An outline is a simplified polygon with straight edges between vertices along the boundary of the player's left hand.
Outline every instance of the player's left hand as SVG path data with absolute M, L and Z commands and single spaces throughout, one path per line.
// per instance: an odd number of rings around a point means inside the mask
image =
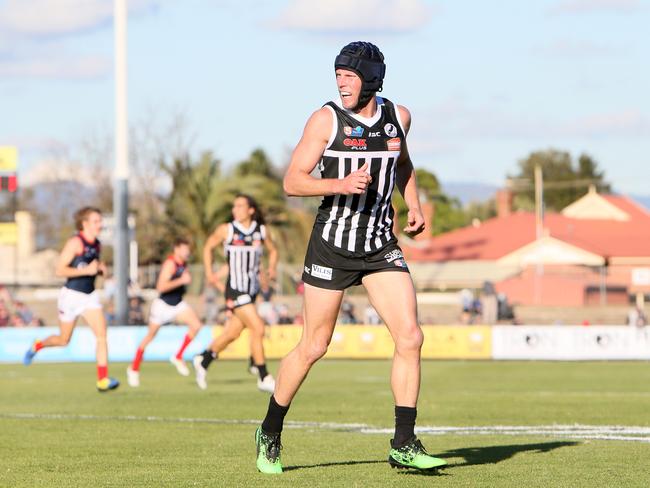
M 414 236 L 419 234 L 423 231 L 425 227 L 425 223 L 423 215 L 420 209 L 410 209 L 408 212 L 407 225 L 404 229 L 405 233 L 410 236 Z
M 98 265 L 98 274 L 102 275 L 105 277 L 109 276 L 108 275 L 108 273 L 106 265 L 104 262 L 99 262 Z
M 276 281 L 277 277 L 277 271 L 274 269 L 269 269 L 267 273 L 267 274 L 269 281 Z

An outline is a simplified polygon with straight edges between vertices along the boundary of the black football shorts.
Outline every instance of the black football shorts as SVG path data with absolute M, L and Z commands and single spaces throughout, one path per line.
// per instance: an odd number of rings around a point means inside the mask
M 302 279 L 304 283 L 317 287 L 333 290 L 343 290 L 352 286 L 360 285 L 364 276 L 374 273 L 388 271 L 409 272 L 408 268 L 400 248 L 393 240 L 380 249 L 367 253 L 352 253 L 334 246 L 323 240 L 319 232 L 312 232 L 305 258 Z

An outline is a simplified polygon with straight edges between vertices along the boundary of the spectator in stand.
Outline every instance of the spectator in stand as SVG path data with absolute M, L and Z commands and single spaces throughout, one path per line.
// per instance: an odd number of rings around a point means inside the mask
M 294 323 L 294 319 L 290 316 L 288 306 L 282 303 L 278 308 L 278 324 L 283 325 L 289 325 Z
M 25 302 L 17 301 L 15 303 L 15 308 L 14 313 L 19 316 L 23 323 L 27 325 L 34 325 L 35 318 L 33 312 L 23 303 Z
M 498 303 L 496 291 L 493 283 L 489 281 L 485 281 L 483 285 L 481 300 L 482 308 L 482 320 L 484 324 L 492 325 L 497 322 L 498 314 Z
M 146 325 L 142 304 L 142 298 L 138 296 L 134 296 L 129 299 L 128 320 L 128 325 Z
M 364 310 L 364 323 L 370 325 L 377 325 L 381 324 L 381 320 L 379 316 L 374 307 L 369 303 Z
M 9 326 L 11 322 L 11 318 L 10 316 L 7 308 L 4 301 L 0 299 L 0 327 L 7 327 Z
M 358 321 L 354 314 L 354 305 L 346 299 L 344 299 L 341 305 L 340 312 L 341 310 L 340 317 L 340 323 L 345 324 L 357 324 Z
M 628 314 L 628 325 L 635 327 L 643 327 L 648 324 L 646 316 L 643 309 L 635 305 Z
M 10 324 L 12 327 L 19 328 L 25 327 L 29 325 L 24 321 L 23 320 L 19 314 L 15 313 L 11 315 Z

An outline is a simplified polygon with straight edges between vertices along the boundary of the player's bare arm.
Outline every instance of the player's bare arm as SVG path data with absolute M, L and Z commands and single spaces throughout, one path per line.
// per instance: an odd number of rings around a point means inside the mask
M 55 272 L 58 277 L 71 278 L 83 276 L 93 276 L 99 273 L 100 265 L 99 261 L 95 260 L 90 263 L 86 266 L 81 268 L 71 267 L 70 264 L 76 255 L 83 253 L 83 246 L 80 239 L 76 236 L 69 239 L 62 250 L 57 261 Z
M 220 289 L 220 288 L 217 284 L 220 278 L 213 272 L 213 255 L 214 249 L 222 245 L 227 236 L 228 228 L 227 224 L 221 224 L 210 236 L 206 242 L 203 249 L 203 261 L 206 280 L 214 286 Z
M 406 203 L 408 210 L 407 224 L 403 232 L 413 236 L 421 233 L 424 229 L 426 224 L 421 210 L 418 193 L 416 177 L 415 171 L 410 157 L 406 140 L 404 140 L 401 147 L 401 151 L 396 170 L 396 184 Z M 405 107 L 397 105 L 406 135 L 410 131 L 411 117 L 410 112 Z
M 274 242 L 272 238 L 271 233 L 268 228 L 264 242 L 264 245 L 268 253 L 269 259 L 268 271 L 267 272 L 270 280 L 275 280 L 277 275 L 278 252 Z
M 312 114 L 306 125 L 301 139 L 293 152 L 290 164 L 284 179 L 284 190 L 288 196 L 324 196 L 336 194 L 360 194 L 365 192 L 371 180 L 370 175 L 366 172 L 367 168 L 366 164 L 343 179 L 325 179 L 315 178 L 311 174 L 323 155 L 331 132 L 333 121 L 331 111 L 326 108 L 322 108 Z
M 181 276 L 175 279 L 171 279 L 175 271 L 175 264 L 169 259 L 163 263 L 156 285 L 156 290 L 160 293 L 164 293 L 180 286 L 189 284 L 191 281 L 191 276 L 187 270 L 184 271 Z

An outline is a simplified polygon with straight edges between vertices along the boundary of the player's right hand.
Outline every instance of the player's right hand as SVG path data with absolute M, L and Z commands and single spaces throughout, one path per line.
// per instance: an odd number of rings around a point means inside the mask
M 191 283 L 191 276 L 188 270 L 185 270 L 181 275 L 179 278 L 181 284 L 186 285 Z
M 98 274 L 99 272 L 99 261 L 95 259 L 95 260 L 91 261 L 88 265 L 83 268 L 82 268 L 87 276 L 94 276 Z
M 366 172 L 368 166 L 367 162 L 357 170 L 352 172 L 341 181 L 341 187 L 339 193 L 344 195 L 357 194 L 363 194 L 365 192 L 372 181 L 372 178 L 370 174 Z

